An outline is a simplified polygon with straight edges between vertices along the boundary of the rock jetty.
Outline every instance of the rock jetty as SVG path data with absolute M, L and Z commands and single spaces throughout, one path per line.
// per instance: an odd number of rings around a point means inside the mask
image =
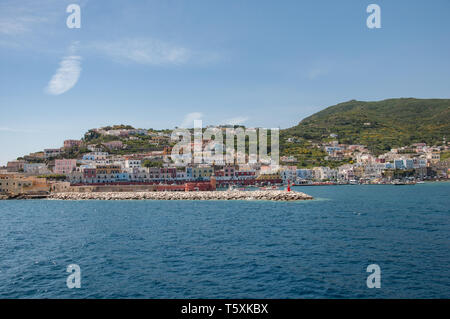
M 297 192 L 293 191 L 289 192 L 282 190 L 248 191 L 243 191 L 234 190 L 230 191 L 208 191 L 186 192 L 105 192 L 95 192 L 77 193 L 73 192 L 57 193 L 53 193 L 48 196 L 48 199 L 61 200 L 257 200 L 280 201 L 288 201 L 311 200 L 313 197 L 301 192 Z

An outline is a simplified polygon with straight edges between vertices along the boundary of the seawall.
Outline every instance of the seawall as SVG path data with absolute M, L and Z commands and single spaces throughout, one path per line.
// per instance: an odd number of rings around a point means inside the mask
M 289 192 L 281 190 L 253 191 L 243 191 L 234 190 L 230 191 L 208 191 L 186 192 L 106 192 L 84 193 L 73 193 L 69 192 L 65 193 L 53 193 L 49 195 L 48 199 L 61 200 L 259 200 L 282 201 L 288 201 L 311 200 L 313 197 L 301 192 L 297 192 L 293 191 Z

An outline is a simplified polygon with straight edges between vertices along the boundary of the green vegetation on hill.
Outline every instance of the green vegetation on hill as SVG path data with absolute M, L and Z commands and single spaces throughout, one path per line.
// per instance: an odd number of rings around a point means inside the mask
M 441 153 L 441 161 L 445 161 L 450 159 L 450 151 L 445 151 Z
M 66 175 L 62 174 L 48 174 L 44 175 L 36 176 L 39 178 L 46 178 L 46 179 L 59 181 L 64 180 L 66 179 Z
M 145 160 L 142 162 L 142 166 L 149 168 L 152 167 L 157 167 L 159 168 L 163 167 L 163 161 L 155 161 Z
M 283 141 L 288 137 L 296 137 L 303 141 L 322 142 L 337 139 L 342 143 L 367 145 L 370 150 L 376 154 L 380 154 L 394 147 L 409 145 L 413 143 L 424 142 L 431 145 L 442 143 L 442 138 L 450 136 L 450 99 L 425 99 L 401 98 L 372 102 L 367 102 L 352 100 L 329 107 L 302 120 L 298 125 L 281 132 L 281 147 L 283 151 L 287 146 Z M 330 138 L 330 134 L 337 134 L 338 138 Z
M 124 155 L 134 153 L 138 153 L 155 151 L 159 151 L 163 150 L 163 146 L 155 145 L 150 142 L 151 138 L 150 136 L 138 135 L 132 136 L 136 139 L 131 140 L 126 137 L 122 137 L 109 135 L 102 135 L 95 131 L 96 130 L 90 129 L 84 136 L 83 140 L 84 144 L 91 144 L 96 145 L 106 151 L 112 154 L 120 155 Z M 113 141 L 121 141 L 124 145 L 124 149 L 118 150 L 112 150 L 108 149 L 101 144 Z M 124 128 L 128 129 L 133 127 L 130 126 L 122 125 L 115 125 L 110 128 L 117 129 L 117 127 L 122 129 Z
M 116 125 L 103 127 L 103 128 L 105 131 L 114 130 L 125 130 L 134 129 L 134 127 L 130 125 L 119 124 L 121 125 Z
M 280 141 L 280 151 L 282 156 L 293 156 L 298 160 L 294 164 L 299 168 L 310 168 L 318 166 L 327 166 L 333 168 L 337 167 L 341 165 L 349 163 L 349 161 L 332 161 L 326 160 L 327 153 L 321 149 L 313 146 L 309 141 L 303 140 L 299 143 L 282 143 L 282 138 Z
M 440 145 L 444 137 L 448 139 L 450 135 L 450 99 L 425 99 L 402 98 L 371 102 L 367 102 L 352 100 L 329 107 L 306 118 L 297 125 L 280 131 L 280 156 L 292 156 L 296 157 L 296 162 L 282 163 L 296 165 L 300 168 L 308 168 L 316 166 L 328 166 L 332 168 L 351 162 L 349 158 L 326 159 L 327 155 L 318 144 L 335 140 L 347 144 L 364 144 L 376 155 L 388 151 L 392 148 L 423 142 L 429 145 Z M 153 142 L 151 136 L 135 134 L 129 137 L 106 135 L 99 134 L 95 129 L 91 129 L 84 135 L 81 146 L 65 150 L 63 154 L 51 159 L 35 158 L 28 156 L 21 158 L 34 163 L 50 163 L 53 159 L 70 158 L 80 158 L 85 154 L 91 152 L 87 149 L 87 145 L 95 145 L 100 149 L 116 155 L 122 155 L 163 150 L 165 146 L 174 146 L 174 141 L 158 143 Z M 107 148 L 103 144 L 112 141 L 122 141 L 124 149 L 112 150 Z M 104 127 L 103 130 L 124 129 L 134 129 L 129 125 L 122 124 Z M 171 133 L 171 130 L 158 130 L 148 129 L 149 133 Z M 450 152 L 444 152 L 440 155 L 442 160 L 450 159 Z M 268 153 L 271 153 L 270 131 L 268 137 Z M 402 153 L 411 153 L 415 150 L 404 149 Z M 249 148 L 249 142 L 246 138 L 245 145 L 247 152 Z M 162 163 L 146 163 L 146 166 L 157 165 Z M 287 138 L 293 138 L 292 142 L 287 142 Z

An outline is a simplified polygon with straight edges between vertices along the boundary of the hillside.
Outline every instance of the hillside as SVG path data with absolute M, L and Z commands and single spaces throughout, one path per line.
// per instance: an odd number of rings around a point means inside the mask
M 395 147 L 407 145 L 418 142 L 424 142 L 428 144 L 440 143 L 444 137 L 450 137 L 450 99 L 425 99 L 401 98 L 372 102 L 367 102 L 352 100 L 329 107 L 302 120 L 298 125 L 288 129 L 282 130 L 281 134 L 284 138 L 295 137 L 316 142 L 322 142 L 330 139 L 330 134 L 337 134 L 339 142 L 350 144 L 363 144 L 368 146 L 370 150 L 377 154 L 381 153 Z
M 404 98 L 370 102 L 365 102 L 353 100 L 329 107 L 304 119 L 298 125 L 280 131 L 280 156 L 292 156 L 296 160 L 284 164 L 296 165 L 300 167 L 328 166 L 333 168 L 351 162 L 351 158 L 329 159 L 323 148 L 318 148 L 316 143 L 322 143 L 336 140 L 344 144 L 362 144 L 367 146 L 376 156 L 395 147 L 406 146 L 413 143 L 424 142 L 430 145 L 440 145 L 444 137 L 450 138 L 450 99 L 423 99 Z M 88 153 L 88 145 L 92 145 L 111 154 L 120 155 L 158 151 L 175 144 L 170 139 L 171 130 L 136 129 L 128 125 L 114 125 L 88 131 L 81 140 L 81 145 L 67 149 L 55 158 L 81 158 L 83 154 Z M 18 159 L 25 159 L 30 162 L 47 162 L 51 160 L 38 157 L 25 156 Z M 121 147 L 108 147 L 108 142 L 122 142 Z M 128 134 L 109 134 L 115 130 L 126 130 Z M 442 158 L 448 158 L 449 154 L 445 153 Z M 291 137 L 291 142 L 286 141 Z

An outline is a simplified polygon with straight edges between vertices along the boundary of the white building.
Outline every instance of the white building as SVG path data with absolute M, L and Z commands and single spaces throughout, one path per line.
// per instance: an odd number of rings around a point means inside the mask
M 354 180 L 355 178 L 353 165 L 347 164 L 343 165 L 338 168 L 338 180 L 347 181 Z
M 283 181 L 283 183 L 291 182 L 291 183 L 296 181 L 297 179 L 297 168 L 294 166 L 290 166 L 288 167 L 284 167 L 279 170 L 280 175 Z
M 49 169 L 47 168 L 46 164 L 42 163 L 25 163 L 23 167 L 24 173 L 29 174 L 38 175 L 47 174 L 51 173 Z
M 296 171 L 297 179 L 300 180 L 309 180 L 313 179 L 314 175 L 314 172 L 310 169 L 297 169 Z
M 416 168 L 422 168 L 427 167 L 427 160 L 423 158 L 414 158 L 413 161 L 413 167 Z
M 61 150 L 59 149 L 44 149 L 44 157 L 46 158 L 50 158 L 59 156 L 61 154 Z
M 382 172 L 387 169 L 387 165 L 384 163 L 369 163 L 371 164 L 366 164 L 364 167 L 364 173 L 365 177 L 367 177 L 378 178 L 382 176 Z
M 323 181 L 324 180 L 336 180 L 338 175 L 338 171 L 334 169 L 330 169 L 329 167 L 317 167 L 313 168 L 314 175 L 314 179 Z
M 141 160 L 133 159 L 129 159 L 125 160 L 124 166 L 126 169 L 133 168 L 138 168 L 142 167 L 142 163 Z
M 109 154 L 106 152 L 93 152 L 85 154 L 84 154 L 82 159 L 85 161 L 89 161 L 100 162 L 106 161 L 107 158 Z

